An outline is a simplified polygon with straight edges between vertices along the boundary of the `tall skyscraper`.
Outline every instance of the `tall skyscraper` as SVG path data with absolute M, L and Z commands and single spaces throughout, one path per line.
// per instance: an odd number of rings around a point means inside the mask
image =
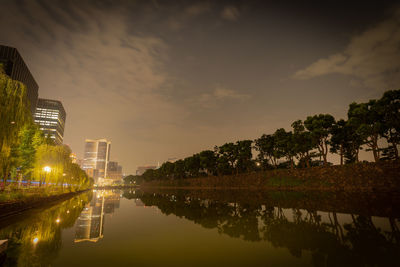
M 0 45 L 0 61 L 4 66 L 6 74 L 13 79 L 21 82 L 25 84 L 27 88 L 27 97 L 30 103 L 30 107 L 32 115 L 33 115 L 35 111 L 38 98 L 38 85 L 30 72 L 24 61 L 19 53 L 16 48 Z
M 56 100 L 43 99 L 39 98 L 37 104 L 36 111 L 34 117 L 34 121 L 39 125 L 41 130 L 46 134 L 44 135 L 49 135 L 54 140 L 56 144 L 62 144 L 63 142 L 64 129 L 65 127 L 66 113 L 61 102 Z
M 86 139 L 85 142 L 84 157 L 83 168 L 88 174 L 94 178 L 95 182 L 97 182 L 99 178 L 103 179 L 107 177 L 107 170 L 110 154 L 111 142 L 104 139 L 100 139 L 94 140 Z

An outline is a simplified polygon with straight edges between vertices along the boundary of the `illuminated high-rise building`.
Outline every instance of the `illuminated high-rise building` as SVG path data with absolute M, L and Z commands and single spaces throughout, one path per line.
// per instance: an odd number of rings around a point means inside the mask
M 46 136 L 49 135 L 53 139 L 55 143 L 59 145 L 63 143 L 63 139 L 66 117 L 66 113 L 63 106 L 61 102 L 56 100 L 44 99 L 38 98 L 37 104 L 36 111 L 34 115 L 34 119 L 35 123 L 39 125 L 40 129 L 44 132 Z
M 103 179 L 107 177 L 107 171 L 108 163 L 110 158 L 110 154 L 111 142 L 104 139 L 90 140 L 92 139 L 86 139 L 85 142 L 84 157 L 83 164 L 82 168 L 87 172 L 89 176 L 94 175 L 92 176 L 95 180 L 96 183 L 100 177 Z
M 21 56 L 16 48 L 0 45 L 0 61 L 3 65 L 5 73 L 13 79 L 21 82 L 26 85 L 27 91 L 27 97 L 30 103 L 30 109 L 33 116 L 35 111 L 38 98 L 38 85 L 32 75 Z

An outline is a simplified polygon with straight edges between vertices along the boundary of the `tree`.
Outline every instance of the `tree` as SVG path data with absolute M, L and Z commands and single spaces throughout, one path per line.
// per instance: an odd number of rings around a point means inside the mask
M 391 90 L 384 93 L 383 97 L 378 101 L 377 105 L 379 105 L 379 109 L 382 115 L 384 124 L 383 127 L 383 136 L 391 146 L 390 148 L 386 149 L 386 154 L 391 152 L 394 159 L 399 159 L 399 154 L 397 146 L 400 144 L 400 90 Z
M 164 163 L 163 163 L 159 169 L 158 170 L 160 177 L 165 178 L 174 178 L 174 163 L 168 161 Z
M 135 184 L 137 185 L 142 183 L 143 182 L 143 178 L 141 176 L 137 175 L 129 175 L 123 178 L 124 184 L 129 185 Z
M 290 162 L 290 168 L 293 169 L 294 167 L 294 159 L 295 154 L 293 142 L 293 134 L 291 131 L 287 132 L 283 128 L 279 128 L 281 129 L 276 130 L 274 134 L 275 145 L 279 155 L 286 157 L 287 161 Z
M 13 80 L 4 73 L 3 66 L 4 65 L 0 64 L 0 176 L 4 181 L 6 181 L 12 167 L 12 164 L 16 163 L 15 154 L 12 149 L 18 146 L 19 138 L 18 132 L 23 128 L 25 124 L 33 123 L 26 92 L 26 87 L 23 83 Z
M 276 168 L 278 164 L 278 160 L 280 156 L 277 149 L 275 144 L 275 140 L 273 135 L 269 135 L 263 134 L 262 136 L 254 141 L 255 145 L 255 148 L 259 153 L 257 157 L 260 162 L 261 160 L 262 168 L 264 169 L 268 167 L 269 163 L 275 167 Z
M 200 161 L 200 166 L 203 171 L 208 175 L 215 175 L 217 170 L 217 156 L 216 156 L 214 151 L 208 150 L 206 150 L 199 153 Z
M 157 170 L 149 169 L 145 171 L 142 175 L 143 179 L 146 181 L 150 181 L 155 180 L 159 178 Z
M 323 158 L 324 165 L 327 165 L 327 158 L 329 139 L 332 129 L 333 125 L 335 121 L 334 117 L 328 114 L 318 114 L 320 115 L 308 116 L 304 123 L 307 130 L 310 131 L 313 141 L 314 145 L 316 145 L 318 150 L 320 154 Z
M 378 162 L 380 157 L 378 143 L 379 137 L 384 135 L 385 129 L 382 112 L 381 112 L 379 103 L 375 100 L 371 100 L 367 103 L 358 104 L 354 102 L 350 104 L 348 114 L 349 123 L 354 127 L 357 134 L 361 136 L 366 145 L 372 150 L 375 162 Z
M 314 148 L 313 146 L 313 142 L 312 137 L 310 132 L 306 131 L 303 122 L 300 120 L 298 120 L 292 123 L 293 133 L 292 139 L 293 143 L 293 151 L 299 161 L 300 164 L 304 164 L 308 167 L 310 167 L 310 163 L 311 157 L 310 151 Z
M 330 145 L 331 145 L 330 150 L 330 152 L 339 154 L 340 158 L 340 165 L 343 165 L 344 161 L 345 149 L 349 142 L 349 127 L 347 127 L 347 122 L 343 119 L 338 121 L 333 125 L 332 130 L 332 135 Z
M 237 157 L 238 153 L 237 148 L 234 143 L 227 143 L 223 145 L 215 148 L 218 155 L 218 169 L 220 174 L 226 174 L 229 172 L 230 174 L 234 174 L 235 169 L 236 171 Z
M 174 165 L 174 173 L 176 177 L 176 178 L 181 179 L 186 177 L 185 170 L 185 165 L 184 161 L 180 159 L 181 160 L 177 160 Z
M 31 179 L 31 175 L 33 171 L 36 158 L 36 152 L 39 146 L 44 143 L 43 132 L 39 130 L 38 126 L 34 124 L 25 124 L 24 128 L 19 132 L 20 143 L 18 147 L 18 152 L 19 160 L 18 162 L 21 169 L 22 174 L 30 180 Z
M 250 140 L 243 140 L 241 141 L 237 141 L 235 145 L 236 147 L 237 158 L 236 169 L 236 173 L 249 171 L 254 168 L 254 163 L 252 160 L 252 150 L 251 152 L 252 146 L 252 141 Z
M 194 154 L 193 156 L 185 158 L 184 160 L 185 170 L 188 175 L 192 177 L 196 177 L 199 175 L 200 167 L 200 158 L 199 154 Z

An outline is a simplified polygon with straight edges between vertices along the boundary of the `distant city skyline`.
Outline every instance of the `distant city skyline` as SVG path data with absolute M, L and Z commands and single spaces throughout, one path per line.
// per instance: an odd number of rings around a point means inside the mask
M 400 81 L 400 10 L 398 1 L 367 1 L 362 3 L 347 1 L 289 1 L 281 2 L 259 1 L 90 1 L 19 1 L 3 0 L 2 7 L 5 11 L 0 18 L 0 44 L 17 47 L 40 88 L 40 97 L 61 100 L 68 113 L 68 126 L 65 131 L 64 142 L 69 145 L 79 158 L 83 158 L 83 146 L 85 138 L 107 138 L 113 142 L 113 151 L 127 174 L 134 174 L 138 166 L 161 163 L 172 157 L 180 159 L 224 143 L 256 138 L 282 127 L 288 129 L 293 121 L 315 114 L 330 113 L 337 119 L 346 118 L 349 103 L 380 98 L 384 91 L 398 88 Z M 336 162 L 335 156 L 328 155 L 328 161 Z M 361 155 L 364 160 L 370 153 Z

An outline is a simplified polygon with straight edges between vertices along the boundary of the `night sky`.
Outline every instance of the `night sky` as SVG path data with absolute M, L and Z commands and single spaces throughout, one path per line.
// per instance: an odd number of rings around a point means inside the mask
M 289 129 L 292 122 L 318 113 L 330 113 L 338 119 L 346 117 L 347 107 L 351 103 L 380 97 L 385 90 L 400 88 L 400 7 L 393 1 L 358 1 L 354 3 L 335 1 L 140 1 L 16 1 L 0 0 L 0 43 L 18 48 L 39 85 L 39 97 L 61 100 L 67 113 L 64 141 L 82 158 L 85 138 L 106 138 L 112 141 L 111 158 L 123 165 L 125 173 L 134 173 L 137 166 L 161 163 L 170 158 L 182 158 L 223 143 L 245 139 L 253 139 L 282 127 Z

